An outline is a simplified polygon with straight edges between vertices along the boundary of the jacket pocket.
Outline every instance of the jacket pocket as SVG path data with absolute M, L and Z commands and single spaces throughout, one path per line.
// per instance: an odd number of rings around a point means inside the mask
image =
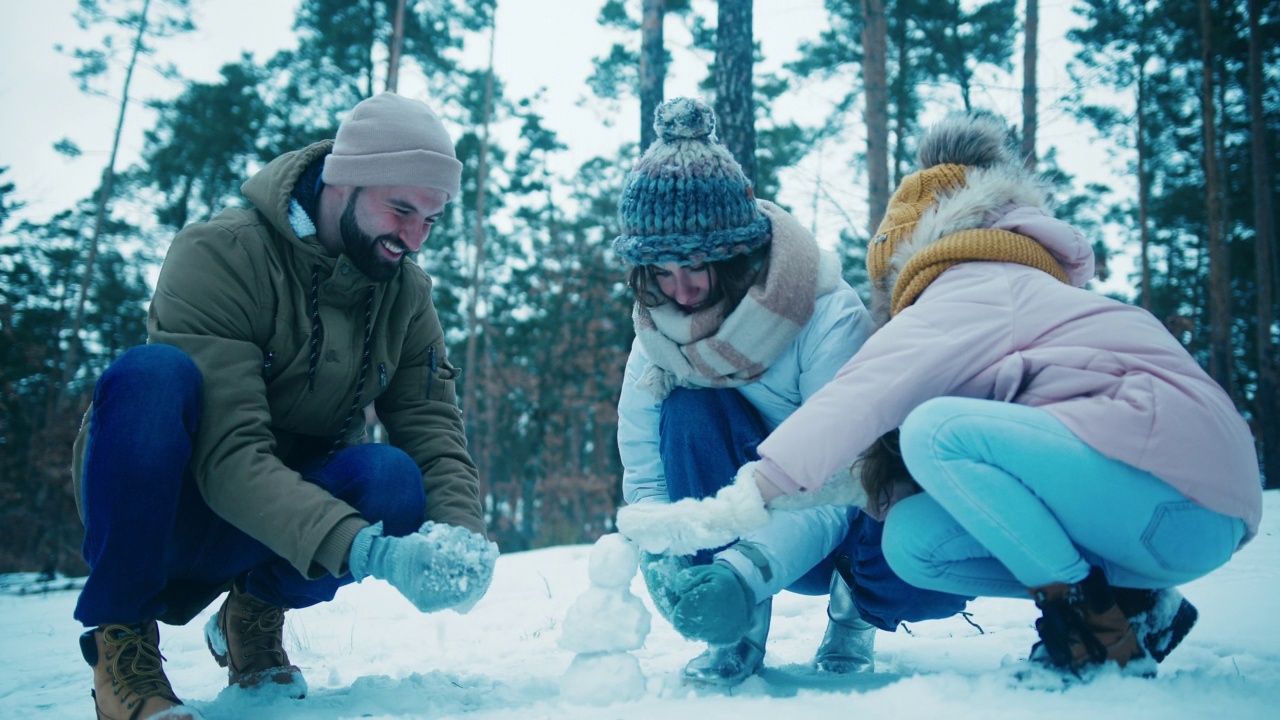
M 427 399 L 435 401 L 445 402 L 456 405 L 457 401 L 455 380 L 461 375 L 461 370 L 448 363 L 437 350 L 436 346 L 431 346 L 428 351 L 428 371 L 425 392 Z
M 1179 583 L 1196 578 L 1217 568 L 1226 562 L 1237 548 L 1242 532 L 1243 523 L 1237 519 L 1216 513 L 1191 501 L 1177 501 L 1158 504 L 1140 539 L 1152 557 L 1162 568 L 1183 578 Z

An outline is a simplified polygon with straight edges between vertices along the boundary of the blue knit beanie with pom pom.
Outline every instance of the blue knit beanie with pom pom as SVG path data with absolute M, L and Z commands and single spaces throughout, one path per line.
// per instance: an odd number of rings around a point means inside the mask
M 658 139 L 646 150 L 625 182 L 619 212 L 622 233 L 614 240 L 614 251 L 632 266 L 674 262 L 686 266 L 722 260 L 753 251 L 770 240 L 770 221 L 758 210 L 750 184 L 736 161 L 715 135 L 716 118 L 711 108 L 695 98 L 679 97 L 657 107 L 654 125 Z

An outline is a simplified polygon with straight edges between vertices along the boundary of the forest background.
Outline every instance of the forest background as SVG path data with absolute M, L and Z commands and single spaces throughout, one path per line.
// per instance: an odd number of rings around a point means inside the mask
M 427 100 L 446 117 L 464 165 L 463 189 L 416 260 L 437 280 L 436 304 L 449 335 L 451 359 L 463 368 L 460 398 L 492 535 L 506 551 L 591 541 L 610 530 L 620 495 L 615 403 L 632 334 L 624 270 L 610 251 L 622 179 L 652 135 L 651 112 L 665 96 L 700 93 L 716 105 L 721 137 L 753 179 L 760 197 L 779 198 L 843 256 L 846 278 L 867 298 L 861 253 L 899 178 L 910 171 L 919 130 L 949 111 L 981 107 L 998 111 L 1015 128 L 1027 162 L 1057 183 L 1059 212 L 1094 238 L 1099 271 L 1094 288 L 1152 311 L 1226 389 L 1255 431 L 1266 488 L 1280 487 L 1276 341 L 1276 149 L 1280 142 L 1280 6 L 1261 0 L 1066 0 L 811 0 L 800 14 L 817 20 L 791 35 L 794 3 L 744 0 L 299 0 L 291 5 L 292 36 L 260 56 L 247 52 L 208 77 L 189 79 L 176 63 L 208 7 L 203 0 L 80 0 L 64 4 L 81 32 L 54 38 L 81 93 L 113 108 L 107 121 L 78 116 L 83 134 L 111 138 L 105 147 L 47 129 L 63 170 L 93 168 L 96 188 L 61 202 L 70 184 L 49 180 L 47 163 L 24 178 L 0 156 L 0 572 L 41 569 L 79 575 L 81 529 L 69 483 L 70 448 L 97 377 L 123 350 L 146 341 L 145 310 L 157 268 L 176 229 L 240 202 L 238 184 L 279 153 L 332 136 L 342 115 L 360 100 L 388 88 Z M 568 46 L 598 48 L 580 78 L 569 63 L 532 86 L 511 61 L 505 77 L 494 57 L 555 53 Z M 556 32 L 537 33 L 513 8 L 559 16 Z M 35 33 L 17 2 L 8 4 L 9 32 Z M 5 133 L 24 122 L 22 106 L 5 101 Z M 146 127 L 134 144 L 129 128 Z

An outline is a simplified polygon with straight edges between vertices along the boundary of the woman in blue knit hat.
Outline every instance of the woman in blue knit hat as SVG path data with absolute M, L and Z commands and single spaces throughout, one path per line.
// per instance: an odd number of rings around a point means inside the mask
M 616 253 L 631 266 L 628 280 L 636 299 L 633 315 L 636 335 L 619 399 L 619 446 L 624 469 L 624 495 L 627 503 L 668 503 L 711 496 L 730 482 L 741 464 L 756 458 L 756 445 L 834 375 L 866 340 L 873 326 L 865 306 L 841 276 L 838 257 L 822 248 L 792 216 L 772 202 L 757 200 L 739 165 L 716 138 L 713 110 L 696 99 L 678 98 L 661 105 L 654 116 L 658 140 L 644 153 L 626 181 L 620 206 L 621 235 L 613 242 Z M 948 616 L 963 609 L 966 598 L 916 589 L 903 583 L 888 568 L 879 549 L 880 524 L 853 508 L 829 506 L 774 513 L 771 523 L 719 548 L 692 541 L 644 548 L 643 574 L 657 609 L 687 638 L 708 642 L 709 648 L 683 668 L 687 681 L 733 686 L 756 672 L 762 664 L 773 595 L 784 589 L 811 595 L 830 593 L 828 628 L 814 660 L 819 670 L 842 673 L 872 671 L 875 628 L 893 631 L 899 623 Z

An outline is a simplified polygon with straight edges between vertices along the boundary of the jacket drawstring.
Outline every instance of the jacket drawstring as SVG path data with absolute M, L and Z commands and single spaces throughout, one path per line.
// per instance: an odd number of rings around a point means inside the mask
M 371 339 L 373 324 L 373 312 L 376 287 L 371 285 L 368 288 L 364 318 L 364 325 L 365 329 L 361 359 L 361 364 L 358 376 L 355 395 L 346 418 L 326 457 L 327 463 L 342 446 L 346 433 L 356 415 L 360 411 L 364 385 L 370 362 L 371 346 Z
M 322 330 L 319 311 L 318 290 L 320 266 L 316 264 L 313 268 L 311 279 L 310 298 L 310 310 L 311 328 L 308 375 L 307 383 L 309 392 L 314 392 L 314 381 L 317 369 L 320 342 Z

